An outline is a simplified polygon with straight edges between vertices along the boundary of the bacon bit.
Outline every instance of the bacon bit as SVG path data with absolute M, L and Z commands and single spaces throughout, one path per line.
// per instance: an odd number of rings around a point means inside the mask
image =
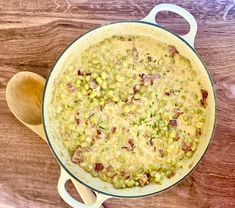
M 176 119 L 172 119 L 171 121 L 170 119 L 170 125 L 173 127 L 177 127 L 177 120 Z
M 97 87 L 97 86 L 96 82 L 92 80 L 93 81 L 90 81 L 89 85 L 91 89 L 96 89 Z
M 125 180 L 129 178 L 130 178 L 130 174 L 126 172 L 123 171 L 119 173 L 121 174 L 119 175 L 123 176 L 123 177 Z
M 105 133 L 100 129 L 97 129 L 96 132 L 97 133 L 96 136 L 97 139 L 104 138 L 105 137 Z
M 133 96 L 128 96 L 124 101 L 125 103 L 129 103 L 133 98 Z
M 196 128 L 196 135 L 197 137 L 201 136 L 202 133 L 201 128 Z
M 104 165 L 101 163 L 95 163 L 94 169 L 96 169 L 94 170 L 98 172 L 103 170 L 104 169 Z
M 102 133 L 100 129 L 95 130 L 97 131 L 97 135 L 101 135 Z
M 67 88 L 70 93 L 74 93 L 76 90 L 76 88 L 70 83 L 68 83 L 67 86 Z
M 169 179 L 174 176 L 175 176 L 176 173 L 175 172 L 171 172 L 167 177 Z
M 156 152 L 156 146 L 154 146 L 153 151 Z
M 208 92 L 205 90 L 201 89 L 202 99 L 200 100 L 201 104 L 204 108 L 208 105 L 207 104 L 206 100 L 208 96 Z
M 139 74 L 140 79 L 141 77 L 140 84 L 142 86 L 144 86 L 145 82 L 144 84 L 144 78 L 142 78 L 146 75 L 142 74 Z
M 151 176 L 150 173 L 146 173 L 146 175 L 148 179 L 149 180 Z
M 172 45 L 168 45 L 168 49 L 170 54 L 170 57 L 174 58 L 172 57 L 176 56 L 174 55 L 177 54 L 179 53 L 175 46 Z
M 141 176 L 138 180 L 138 181 L 141 187 L 142 186 L 143 186 L 148 183 L 148 179 L 147 175 L 145 175 Z
M 134 149 L 134 141 L 131 139 L 129 139 L 127 144 L 124 146 L 120 148 L 125 149 L 128 151 L 130 151 Z
M 191 148 L 192 144 L 184 142 L 182 144 L 182 150 L 186 152 L 191 151 Z
M 140 86 L 139 85 L 135 85 L 133 88 L 134 95 L 135 94 L 138 92 L 139 92 Z
M 129 38 L 128 37 L 128 41 L 131 41 L 133 39 Z
M 147 58 L 150 63 L 152 61 L 152 57 L 150 56 L 147 57 Z
M 178 117 L 182 114 L 184 113 L 180 111 L 177 111 L 174 116 L 174 119 L 178 119 Z
M 75 118 L 76 124 L 79 125 L 81 124 L 81 120 L 79 118 Z
M 112 127 L 111 132 L 112 134 L 116 132 L 116 127 Z
M 153 84 L 153 82 L 159 79 L 160 79 L 160 75 L 156 74 L 150 74 L 146 75 L 143 73 L 141 74 L 139 74 L 139 76 L 141 79 L 141 83 L 144 84 L 148 82 L 150 82 L 150 84 Z
M 154 81 L 160 79 L 160 75 L 156 74 L 149 74 L 151 75 L 146 75 L 146 80 L 149 81 L 153 80 Z
M 79 70 L 77 72 L 78 77 L 79 76 L 84 76 L 84 73 Z
M 78 70 L 77 73 L 78 76 L 84 76 L 91 75 L 91 72 L 83 72 L 80 70 Z
M 202 97 L 204 99 L 206 99 L 208 96 L 208 92 L 205 90 L 201 89 Z
M 141 79 L 145 79 L 145 75 L 146 76 L 143 72 L 142 74 L 139 74 L 139 76 Z
M 72 160 L 72 162 L 77 164 L 83 162 L 82 151 L 80 147 L 74 152 L 74 153 L 71 160 Z
M 145 184 L 145 181 L 142 179 L 138 179 L 138 181 L 141 187 L 142 185 L 142 188 Z
M 163 150 L 161 149 L 159 149 L 160 157 L 163 158 L 165 154 Z
M 129 139 L 128 142 L 128 144 L 132 147 L 130 148 L 134 148 L 134 143 L 133 139 Z

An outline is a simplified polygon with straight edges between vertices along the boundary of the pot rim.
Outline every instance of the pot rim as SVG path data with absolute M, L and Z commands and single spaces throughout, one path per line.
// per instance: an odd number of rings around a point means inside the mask
M 159 25 L 149 22 L 141 20 L 123 20 L 121 21 L 116 21 L 99 25 L 98 26 L 91 29 L 74 39 L 61 53 L 52 66 L 47 76 L 43 92 L 42 101 L 42 121 L 47 141 L 52 152 L 55 157 L 59 163 L 68 174 L 73 178 L 83 185 L 92 190 L 102 194 L 114 197 L 123 198 L 136 198 L 145 197 L 158 194 L 167 190 L 173 187 L 181 182 L 187 177 L 195 170 L 202 160 L 209 148 L 212 142 L 212 140 L 214 136 L 216 124 L 216 109 L 217 105 L 216 103 L 217 99 L 215 91 L 214 83 L 210 74 L 204 62 L 194 48 L 184 39 L 177 34 Z M 127 196 L 111 194 L 92 187 L 87 184 L 74 175 L 72 172 L 67 169 L 65 164 L 63 164 L 59 157 L 54 150 L 46 130 L 46 126 L 44 117 L 45 111 L 44 99 L 45 99 L 48 81 L 49 81 L 51 73 L 52 73 L 55 67 L 55 66 L 63 54 L 66 53 L 67 49 L 75 42 L 79 39 L 92 31 L 99 29 L 99 28 L 114 24 L 118 24 L 116 23 L 136 23 L 145 24 L 160 28 L 170 33 L 178 38 L 186 44 L 197 56 L 201 62 L 208 75 L 213 91 L 213 95 L 215 103 L 214 108 L 214 112 L 215 112 L 213 128 L 212 133 L 207 146 L 204 152 L 200 158 L 190 171 L 183 177 L 182 178 L 171 185 L 159 191 L 154 192 L 146 194 L 133 196 Z

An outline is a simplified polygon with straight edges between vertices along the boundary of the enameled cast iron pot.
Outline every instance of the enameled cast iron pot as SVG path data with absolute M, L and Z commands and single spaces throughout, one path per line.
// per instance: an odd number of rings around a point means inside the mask
M 111 197 L 116 197 L 131 198 L 142 197 L 156 194 L 168 189 L 183 180 L 198 164 L 204 155 L 210 143 L 213 133 L 215 125 L 215 95 L 212 81 L 204 64 L 194 49 L 194 40 L 197 29 L 197 24 L 193 16 L 186 10 L 178 6 L 170 4 L 161 4 L 154 7 L 148 15 L 143 19 L 139 21 L 122 21 L 103 25 L 88 32 L 79 37 L 66 48 L 56 62 L 48 76 L 44 90 L 43 101 L 43 124 L 47 139 L 51 149 L 61 166 L 61 174 L 58 183 L 58 192 L 65 202 L 75 208 L 97 208 L 107 199 Z M 207 89 L 209 94 L 208 99 L 208 106 L 209 113 L 205 129 L 201 139 L 197 150 L 191 159 L 187 161 L 187 165 L 172 178 L 164 181 L 162 185 L 156 184 L 152 184 L 142 187 L 137 187 L 122 189 L 116 189 L 110 184 L 93 177 L 77 165 L 72 163 L 69 155 L 56 134 L 56 133 L 53 123 L 50 119 L 50 114 L 52 106 L 50 104 L 51 97 L 53 96 L 53 83 L 59 73 L 61 73 L 64 64 L 73 60 L 74 54 L 78 55 L 82 51 L 97 42 L 107 37 L 114 35 L 126 35 L 135 34 L 151 36 L 165 43 L 176 46 L 178 51 L 183 55 L 189 59 L 197 71 L 202 76 L 201 82 L 207 85 Z M 170 11 L 181 15 L 190 24 L 190 30 L 188 34 L 181 36 L 175 34 L 159 26 L 155 21 L 155 15 L 161 11 Z M 66 181 L 72 178 L 96 192 L 97 197 L 96 202 L 92 205 L 86 205 L 79 202 L 70 196 L 65 187 Z

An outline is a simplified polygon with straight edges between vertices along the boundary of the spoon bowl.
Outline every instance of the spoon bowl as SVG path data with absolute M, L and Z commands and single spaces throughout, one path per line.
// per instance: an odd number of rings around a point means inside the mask
M 45 79 L 41 76 L 37 74 L 32 72 L 24 71 L 25 72 L 20 72 L 13 76 L 7 85 L 6 92 L 6 97 L 7 103 L 11 111 L 19 121 L 25 125 L 36 133 L 42 138 L 46 141 L 46 138 L 42 124 L 41 117 L 41 102 Z
M 7 86 L 6 93 L 7 102 L 9 106 L 9 107 L 15 116 L 21 121 L 29 125 L 37 125 L 42 123 L 41 118 L 41 101 L 45 79 L 39 75 L 31 72 L 21 72 L 12 77 Z

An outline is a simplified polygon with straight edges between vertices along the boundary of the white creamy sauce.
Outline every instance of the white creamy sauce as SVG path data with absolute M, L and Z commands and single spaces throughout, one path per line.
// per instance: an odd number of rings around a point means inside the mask
M 176 47 L 159 42 L 152 38 L 143 36 L 112 36 L 90 47 L 74 60 L 74 64 L 69 66 L 64 71 L 56 80 L 54 90 L 54 96 L 51 102 L 55 109 L 52 118 L 57 124 L 60 137 L 71 156 L 73 162 L 78 164 L 93 175 L 111 183 L 117 188 L 123 188 L 135 186 L 143 186 L 151 182 L 160 183 L 166 178 L 173 177 L 177 170 L 183 167 L 184 161 L 189 159 L 195 152 L 206 122 L 207 101 L 208 91 L 200 81 L 200 77 L 188 59 L 179 54 Z

